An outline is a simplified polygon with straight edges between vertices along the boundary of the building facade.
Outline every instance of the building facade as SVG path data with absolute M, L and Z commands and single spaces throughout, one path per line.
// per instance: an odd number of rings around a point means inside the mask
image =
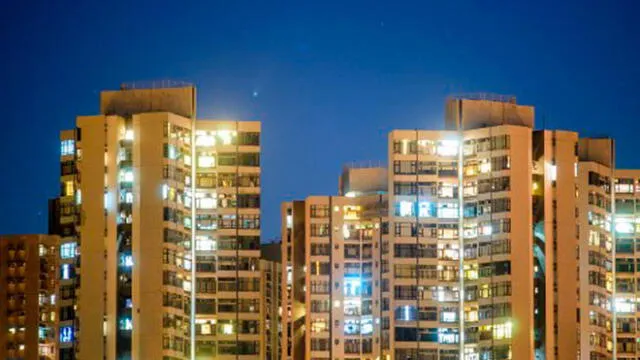
M 262 305 L 264 306 L 265 351 L 265 359 L 270 360 L 280 360 L 282 356 L 281 340 L 283 328 L 281 319 L 282 311 L 282 276 L 281 245 L 280 241 L 261 245 L 261 264 L 260 269 L 262 276 L 262 286 L 261 293 L 263 297 Z
M 373 284 L 373 310 L 372 352 L 364 353 L 368 339 L 361 332 L 368 319 L 350 317 L 346 308 L 351 259 L 338 250 L 351 245 L 340 229 L 349 222 L 344 213 L 346 207 L 366 207 L 366 191 L 341 192 L 349 196 L 314 197 L 282 204 L 283 307 L 283 359 L 375 358 L 405 360 L 567 359 L 572 358 L 610 359 L 614 356 L 612 327 L 615 320 L 610 305 L 624 301 L 614 295 L 612 262 L 615 252 L 607 226 L 611 221 L 610 197 L 611 163 L 605 163 L 597 140 L 580 140 L 576 132 L 553 130 L 534 130 L 534 108 L 517 104 L 513 98 L 482 96 L 449 99 L 446 108 L 445 130 L 393 130 L 389 135 L 386 195 L 379 205 L 383 215 L 375 220 L 359 214 L 355 226 L 380 228 L 379 248 L 374 244 Z M 627 352 L 635 347 L 626 338 L 632 338 L 631 319 L 618 324 L 618 348 Z M 359 338 L 350 338 L 345 324 L 358 324 Z M 600 188 L 594 188 L 593 171 L 601 173 Z M 351 352 L 351 340 L 359 340 L 358 352 Z M 379 178 L 375 174 L 367 174 L 360 183 Z M 353 259 L 364 268 L 367 258 Z M 599 192 L 598 209 L 592 193 Z M 615 269 L 632 269 L 629 264 Z M 622 289 L 631 289 L 628 280 Z M 627 222 L 631 221 L 626 204 Z
M 381 329 L 381 269 L 383 265 L 381 255 L 382 244 L 387 235 L 387 216 L 386 169 L 373 167 L 346 168 L 340 179 L 341 188 L 339 196 L 310 196 L 306 200 L 283 204 L 283 243 L 282 247 L 283 269 L 283 344 L 283 359 L 378 359 L 382 356 Z
M 68 272 L 69 268 L 59 264 L 58 253 L 66 249 L 60 247 L 60 239 L 56 236 L 32 234 L 34 235 L 18 235 L 0 236 L 0 359 L 42 359 L 53 360 L 58 359 L 59 343 L 65 341 L 70 334 L 68 328 L 59 326 L 59 278 Z
M 61 196 L 59 200 L 59 228 L 63 241 L 76 248 L 75 255 L 66 260 L 73 271 L 60 284 L 76 290 L 64 302 L 77 310 L 68 320 L 74 336 L 68 343 L 72 351 L 63 358 L 150 359 L 187 359 L 195 348 L 194 358 L 262 359 L 264 355 L 263 318 L 260 293 L 260 122 L 195 120 L 195 87 L 178 87 L 106 91 L 101 94 L 101 115 L 77 117 L 76 129 L 61 132 Z

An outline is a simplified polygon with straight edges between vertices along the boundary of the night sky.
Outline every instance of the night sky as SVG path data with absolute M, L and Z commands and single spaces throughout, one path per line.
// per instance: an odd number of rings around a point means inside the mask
M 442 129 L 443 106 L 446 95 L 482 91 L 516 95 L 520 103 L 536 105 L 537 127 L 577 130 L 588 136 L 610 135 L 618 139 L 619 167 L 640 167 L 639 146 L 640 23 L 637 19 L 640 1 L 530 1 L 526 4 L 515 1 L 444 0 L 405 2 L 302 1 L 288 2 L 208 1 L 197 5 L 191 1 L 46 1 L 3 1 L 0 7 L 0 38 L 2 42 L 1 91 L 3 165 L 0 178 L 0 233 L 46 232 L 46 201 L 59 192 L 59 130 L 73 128 L 76 115 L 97 114 L 99 90 L 117 88 L 121 82 L 169 79 L 193 82 L 198 87 L 199 117 L 263 121 L 263 241 L 279 236 L 280 202 L 296 198 L 335 193 L 342 165 L 351 161 L 386 160 L 387 132 L 401 128 Z

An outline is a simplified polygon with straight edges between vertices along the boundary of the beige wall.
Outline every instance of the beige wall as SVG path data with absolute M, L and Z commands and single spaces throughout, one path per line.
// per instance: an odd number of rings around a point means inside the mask
M 475 129 L 489 126 L 510 125 L 524 126 L 530 128 L 534 128 L 534 106 L 517 105 L 514 98 L 514 102 L 468 99 L 457 99 L 451 98 L 447 100 L 445 111 L 445 128 L 448 130 L 457 130 L 461 121 L 463 130 Z
M 134 263 L 132 277 L 132 299 L 134 306 L 133 310 L 132 359 L 160 359 L 163 355 L 162 343 L 163 327 L 162 319 L 163 309 L 162 299 L 163 291 L 162 257 L 163 251 L 163 200 L 160 195 L 163 182 L 163 152 L 164 122 L 168 120 L 168 113 L 133 115 L 133 129 L 134 133 L 133 152 L 134 198 L 132 230 L 132 251 Z
M 150 112 L 170 112 L 188 118 L 195 116 L 195 87 L 187 87 L 164 88 L 150 89 L 135 89 L 108 91 L 102 91 L 100 95 L 100 113 L 108 115 L 119 115 L 125 117 L 135 114 Z
M 103 317 L 105 309 L 104 293 L 106 288 L 105 273 L 107 266 L 105 255 L 105 230 L 106 226 L 104 212 L 104 188 L 105 116 L 97 116 L 78 117 L 77 126 L 82 130 L 82 140 L 78 145 L 82 150 L 82 159 L 78 163 L 81 180 L 79 188 L 83 200 L 81 208 L 80 250 L 81 256 L 80 279 L 80 289 L 78 299 L 78 307 L 76 315 L 80 318 L 80 330 L 77 335 L 78 339 L 78 359 L 102 358 L 105 354 L 103 339 Z M 107 332 L 107 337 L 114 335 Z

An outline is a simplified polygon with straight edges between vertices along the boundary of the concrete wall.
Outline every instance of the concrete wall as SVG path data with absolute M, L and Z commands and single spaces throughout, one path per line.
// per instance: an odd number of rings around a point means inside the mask
M 464 130 L 474 129 L 491 126 L 506 125 L 514 125 L 534 128 L 534 106 L 518 105 L 514 102 L 493 101 L 489 100 L 461 99 L 455 99 L 451 98 L 447 100 L 445 108 L 445 128 L 448 130 L 454 130 L 458 129 L 461 123 Z

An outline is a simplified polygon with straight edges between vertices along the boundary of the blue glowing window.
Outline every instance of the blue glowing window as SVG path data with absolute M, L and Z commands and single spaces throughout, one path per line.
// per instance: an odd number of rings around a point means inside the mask
M 133 326 L 132 325 L 132 320 L 129 318 L 121 318 L 119 322 L 119 326 L 120 330 L 124 330 L 128 331 L 132 330 Z
M 74 328 L 70 326 L 65 326 L 67 327 L 61 327 L 60 330 L 60 342 L 64 343 L 68 342 L 72 342 L 74 339 Z
M 61 267 L 61 279 L 63 280 L 67 280 L 72 278 L 74 274 L 74 272 L 73 268 L 71 264 L 62 264 Z
M 133 260 L 132 255 L 126 254 L 122 254 L 120 257 L 120 266 L 129 268 L 133 266 Z
M 64 259 L 74 258 L 76 254 L 76 246 L 77 246 L 75 242 L 72 243 L 66 243 L 61 245 L 60 248 L 60 256 L 63 260 Z
M 63 140 L 61 143 L 61 156 L 64 156 L 73 155 L 75 150 L 75 141 L 73 140 Z

